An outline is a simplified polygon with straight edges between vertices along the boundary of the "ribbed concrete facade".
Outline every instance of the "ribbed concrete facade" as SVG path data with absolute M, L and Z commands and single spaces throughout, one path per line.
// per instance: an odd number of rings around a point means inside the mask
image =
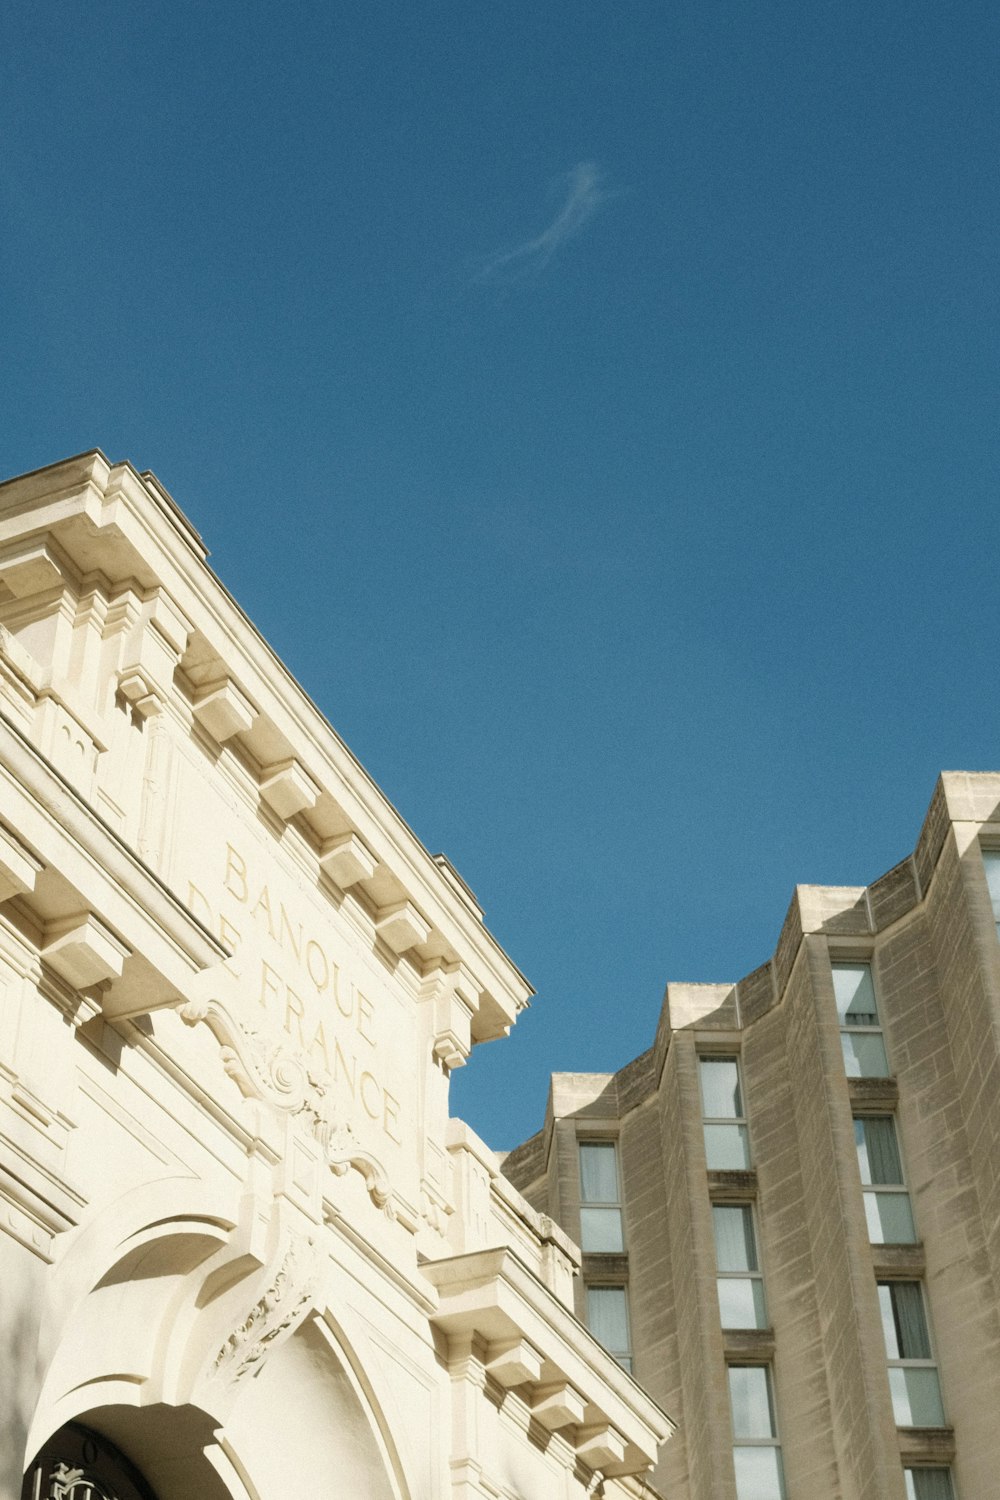
M 797 888 L 772 960 L 734 985 L 668 985 L 653 1047 L 615 1075 L 554 1075 L 544 1129 L 509 1155 L 503 1169 L 538 1211 L 552 1215 L 585 1248 L 577 1311 L 588 1312 L 588 1288 L 624 1288 L 633 1374 L 680 1424 L 653 1479 L 670 1500 L 978 1500 L 1000 1492 L 1000 1110 L 1000 951 L 989 882 L 1000 852 L 1000 775 L 947 773 L 940 779 L 914 854 L 868 888 Z M 620 1292 L 590 1305 L 591 1322 L 623 1312 Z M 622 1249 L 606 1247 L 615 1229 L 614 1195 L 620 1199 Z

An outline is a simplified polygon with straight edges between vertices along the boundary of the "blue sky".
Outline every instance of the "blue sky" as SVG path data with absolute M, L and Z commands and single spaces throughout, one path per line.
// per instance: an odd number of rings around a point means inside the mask
M 794 882 L 865 883 L 911 850 L 938 770 L 1000 767 L 997 629 L 999 13 L 986 3 L 687 0 L 619 5 L 431 0 L 422 5 L 10 3 L 0 15 L 0 472 L 8 476 L 92 446 L 155 471 L 207 538 L 219 574 L 425 842 L 448 853 L 485 905 L 488 923 L 540 992 L 510 1041 L 482 1048 L 454 1084 L 454 1106 L 495 1146 L 510 1146 L 541 1122 L 548 1071 L 614 1068 L 649 1044 L 666 979 L 733 980 L 770 955 Z

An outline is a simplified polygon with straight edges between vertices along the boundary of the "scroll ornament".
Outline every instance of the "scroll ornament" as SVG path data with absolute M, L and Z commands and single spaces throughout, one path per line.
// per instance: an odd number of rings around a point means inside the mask
M 282 1112 L 300 1118 L 324 1150 L 329 1167 L 338 1178 L 353 1168 L 361 1174 L 372 1202 L 391 1219 L 395 1218 L 390 1183 L 380 1162 L 361 1147 L 347 1121 L 336 1121 L 329 1078 L 288 1049 L 287 1045 L 266 1032 L 241 1023 L 221 1000 L 213 998 L 186 1002 L 178 1009 L 182 1020 L 191 1026 L 204 1022 L 220 1044 L 222 1065 L 245 1097 L 256 1099 Z

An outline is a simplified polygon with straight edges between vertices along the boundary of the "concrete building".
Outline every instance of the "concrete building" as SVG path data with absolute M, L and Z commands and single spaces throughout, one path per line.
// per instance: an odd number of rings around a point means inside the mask
M 615 1074 L 554 1076 L 543 1130 L 506 1157 L 503 1170 L 540 1213 L 553 1217 L 584 1250 L 577 1311 L 680 1425 L 653 1478 L 665 1495 L 685 1500 L 982 1500 L 1000 1494 L 1000 949 L 1000 775 L 948 774 L 941 777 L 913 855 L 867 888 L 797 888 L 772 959 L 735 985 L 668 984 L 653 1047 Z
M 288 1495 L 376 1500 L 638 1500 L 671 1422 L 573 1314 L 576 1245 L 500 1173 L 496 1157 L 448 1108 L 449 1075 L 479 1042 L 505 1035 L 528 999 L 529 985 L 487 932 L 480 907 L 445 858 L 426 852 L 209 570 L 201 540 L 155 477 L 91 452 L 0 486 L 0 1500 L 287 1500 Z

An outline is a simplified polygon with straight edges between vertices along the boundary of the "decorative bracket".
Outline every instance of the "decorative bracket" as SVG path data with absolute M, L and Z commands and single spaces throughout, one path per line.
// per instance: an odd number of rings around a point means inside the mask
M 320 1277 L 322 1262 L 314 1240 L 293 1240 L 268 1286 L 244 1319 L 232 1332 L 216 1354 L 213 1365 L 213 1374 L 231 1383 L 236 1383 L 255 1370 L 274 1342 L 291 1334 L 304 1318 L 313 1302 Z
M 359 1145 L 348 1124 L 334 1122 L 329 1078 L 311 1069 L 280 1041 L 243 1025 L 220 1000 L 212 998 L 187 1002 L 178 1009 L 182 1020 L 191 1027 L 203 1021 L 220 1044 L 223 1067 L 245 1097 L 256 1099 L 290 1116 L 302 1116 L 312 1136 L 321 1144 L 330 1170 L 339 1178 L 353 1168 L 362 1175 L 371 1201 L 391 1219 L 395 1218 L 391 1187 L 382 1164 Z

